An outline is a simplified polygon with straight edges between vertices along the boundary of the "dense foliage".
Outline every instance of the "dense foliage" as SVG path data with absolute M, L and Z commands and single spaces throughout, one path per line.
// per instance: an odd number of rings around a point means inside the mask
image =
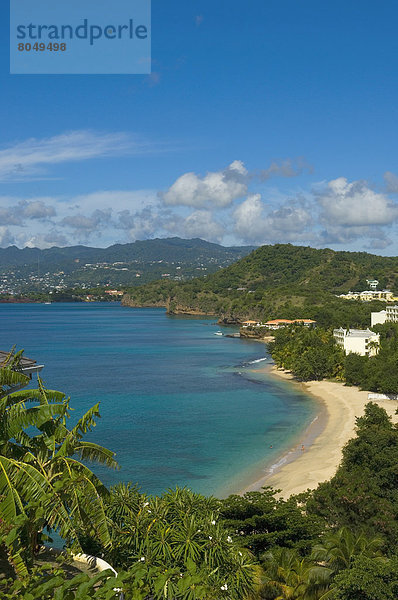
M 131 484 L 122 484 L 107 490 L 82 461 L 93 459 L 114 465 L 112 452 L 83 440 L 84 434 L 94 423 L 99 407 L 90 410 L 71 430 L 66 428 L 70 402 L 59 392 L 45 390 L 39 379 L 38 390 L 11 391 L 27 382 L 19 367 L 19 355 L 10 356 L 10 361 L 0 372 L 0 563 L 2 570 L 8 560 L 8 570 L 0 581 L 0 596 L 6 600 L 117 600 L 122 591 L 129 600 L 391 600 L 398 597 L 398 430 L 384 410 L 372 403 L 367 404 L 364 416 L 357 420 L 357 434 L 344 448 L 342 462 L 335 476 L 315 490 L 284 500 L 269 488 L 219 500 L 202 496 L 185 489 L 170 490 L 158 497 L 148 496 Z M 57 565 L 33 565 L 46 527 L 55 528 L 63 535 L 67 548 L 80 548 L 105 558 L 119 571 L 117 576 L 110 570 L 97 575 L 80 574 L 70 578 L 67 556 Z M 301 329 L 302 340 L 319 338 L 324 346 L 334 349 L 327 331 Z M 396 343 L 393 328 L 385 327 L 382 334 L 392 349 Z
M 364 253 L 336 252 L 329 249 L 318 250 L 308 247 L 299 247 L 288 244 L 278 244 L 273 246 L 262 246 L 246 257 L 208 277 L 181 283 L 165 281 L 156 282 L 129 290 L 124 303 L 133 306 L 164 306 L 171 312 L 197 311 L 229 318 L 243 319 L 250 317 L 263 320 L 274 318 L 313 318 L 322 326 L 329 326 L 335 323 L 343 325 L 349 323 L 351 327 L 368 325 L 371 310 L 378 310 L 384 306 L 379 301 L 365 304 L 337 298 L 336 294 L 347 292 L 351 289 L 366 289 L 366 279 L 377 278 L 381 284 L 398 290 L 398 258 L 380 257 Z
M 303 381 L 314 380 L 320 380 L 330 377 L 342 377 L 344 358 L 344 353 L 335 343 L 332 330 L 326 330 L 319 327 L 312 329 L 301 326 L 280 329 L 275 332 L 275 341 L 267 345 L 277 366 L 290 371 L 299 379 Z
M 176 580 L 188 576 L 194 565 L 201 573 L 202 579 L 213 592 L 216 598 L 242 598 L 253 588 L 256 571 L 252 554 L 239 542 L 233 539 L 219 515 L 219 501 L 211 497 L 207 498 L 186 489 L 169 491 L 159 497 L 149 497 L 130 485 L 121 484 L 113 488 L 106 502 L 106 510 L 112 534 L 112 543 L 109 549 L 100 545 L 94 540 L 86 540 L 86 550 L 104 555 L 106 559 L 117 568 L 127 569 L 137 562 L 147 569 L 152 569 L 156 577 L 152 582 L 152 589 L 157 587 L 156 579 L 161 571 L 164 578 L 173 586 Z
M 389 552 L 398 553 L 398 485 L 397 465 L 398 461 L 398 428 L 391 421 L 384 410 L 373 403 L 369 403 L 366 408 L 364 417 L 358 418 L 358 434 L 345 447 L 341 465 L 336 474 L 329 482 L 321 484 L 312 496 L 307 505 L 311 512 L 323 516 L 332 527 L 346 526 L 356 529 L 360 528 L 370 535 L 382 534 L 388 542 Z

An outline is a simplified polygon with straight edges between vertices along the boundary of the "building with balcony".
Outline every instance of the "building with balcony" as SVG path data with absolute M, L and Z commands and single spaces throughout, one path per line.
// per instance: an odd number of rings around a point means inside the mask
M 364 356 L 375 356 L 378 352 L 380 341 L 380 335 L 370 330 L 371 329 L 362 330 L 338 328 L 340 329 L 334 329 L 333 334 L 336 343 L 344 350 L 345 354 L 354 353 Z

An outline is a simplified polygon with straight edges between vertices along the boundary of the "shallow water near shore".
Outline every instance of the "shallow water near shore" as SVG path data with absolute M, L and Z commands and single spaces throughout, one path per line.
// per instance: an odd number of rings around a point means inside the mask
M 100 402 L 101 419 L 89 438 L 115 450 L 121 469 L 117 472 L 98 467 L 94 469 L 107 485 L 123 481 L 137 482 L 143 491 L 153 494 L 175 486 L 187 486 L 200 493 L 222 495 L 239 491 L 258 470 L 277 462 L 317 415 L 317 402 L 295 386 L 255 371 L 264 367 L 266 355 L 265 345 L 257 342 L 214 335 L 220 328 L 213 318 L 168 317 L 163 309 L 127 309 L 116 303 L 49 304 L 0 304 L 1 350 L 8 350 L 14 344 L 28 356 L 46 365 L 41 375 L 48 387 L 61 390 L 70 395 L 74 421 L 95 402 Z M 225 333 L 235 331 L 224 328 Z

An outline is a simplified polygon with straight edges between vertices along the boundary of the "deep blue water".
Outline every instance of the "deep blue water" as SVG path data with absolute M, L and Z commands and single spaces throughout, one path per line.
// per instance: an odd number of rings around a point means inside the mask
M 161 309 L 129 309 L 113 303 L 58 304 L 0 304 L 1 349 L 7 350 L 13 345 L 25 349 L 25 355 L 45 364 L 42 376 L 47 387 L 63 391 L 69 395 L 77 418 L 99 400 L 101 417 L 90 438 L 116 451 L 121 470 L 113 471 L 96 467 L 96 471 L 107 485 L 121 480 L 137 482 L 147 493 L 158 493 L 170 487 L 187 485 L 196 491 L 207 494 L 238 490 L 250 480 L 250 475 L 274 460 L 291 445 L 292 441 L 314 418 L 315 402 L 289 384 L 263 376 L 259 377 L 251 370 L 265 364 L 251 362 L 265 356 L 264 344 L 213 335 L 219 328 L 213 319 L 170 317 Z

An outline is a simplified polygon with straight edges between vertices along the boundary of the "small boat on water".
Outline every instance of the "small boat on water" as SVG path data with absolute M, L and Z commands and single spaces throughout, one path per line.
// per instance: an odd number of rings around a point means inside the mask
M 220 331 L 216 331 L 218 332 L 214 332 L 214 335 L 223 336 L 223 333 Z
M 49 305 L 52 303 L 50 302 L 44 302 L 45 305 Z

